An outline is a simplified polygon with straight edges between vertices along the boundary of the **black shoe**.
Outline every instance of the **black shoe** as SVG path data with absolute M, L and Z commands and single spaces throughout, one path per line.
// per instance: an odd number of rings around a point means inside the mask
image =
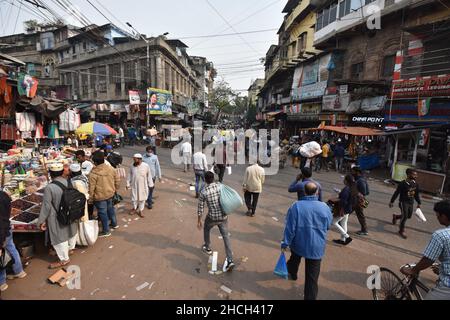
M 346 242 L 339 239 L 340 240 L 333 240 L 334 243 L 341 245 L 346 245 Z
M 247 216 L 251 216 L 252 214 L 251 210 L 248 210 L 246 213 Z
M 349 245 L 349 244 L 354 240 L 350 237 L 346 239 L 344 243 L 345 246 Z
M 297 281 L 298 278 L 297 275 L 292 273 L 288 271 L 288 276 L 289 280 L 296 281 Z
M 356 232 L 357 235 L 364 236 L 368 236 L 369 235 L 367 231 L 361 231 L 363 230 Z
M 213 251 L 209 248 L 204 245 L 202 248 L 202 250 L 205 254 L 210 255 L 214 254 L 213 253 Z
M 230 259 L 226 259 L 223 267 L 223 272 L 231 272 L 235 266 L 234 262 Z

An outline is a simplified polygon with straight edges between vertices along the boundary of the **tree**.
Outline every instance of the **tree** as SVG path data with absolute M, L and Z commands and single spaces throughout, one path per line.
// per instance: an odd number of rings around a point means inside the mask
M 246 122 L 247 120 L 247 125 L 250 126 L 254 123 L 256 122 L 257 108 L 255 104 L 249 106 L 249 110 L 248 110 L 247 115 Z
M 229 84 L 225 81 L 221 80 L 216 85 L 212 91 L 209 95 L 209 101 L 215 115 L 213 120 L 213 124 L 217 124 L 219 120 L 222 113 L 229 113 L 234 109 L 232 103 L 236 95 L 231 88 Z

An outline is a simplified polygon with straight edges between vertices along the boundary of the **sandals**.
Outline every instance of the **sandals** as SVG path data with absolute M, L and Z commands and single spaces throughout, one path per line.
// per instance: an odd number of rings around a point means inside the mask
M 49 265 L 49 269 L 56 269 L 66 266 L 70 263 L 70 260 L 66 260 L 68 261 L 60 261 L 53 263 Z

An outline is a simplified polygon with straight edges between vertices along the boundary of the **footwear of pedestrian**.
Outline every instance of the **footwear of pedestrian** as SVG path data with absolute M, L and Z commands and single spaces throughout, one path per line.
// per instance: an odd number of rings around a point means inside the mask
M 196 193 L 196 194 L 195 198 L 198 199 L 199 197 L 199 193 Z
M 152 210 L 152 205 L 148 206 L 150 205 L 148 205 L 146 206 L 148 210 Z
M 134 209 L 132 209 L 129 213 L 129 215 L 133 216 L 134 215 L 136 214 L 136 210 Z
M 362 236 L 368 236 L 368 232 L 366 231 L 361 231 L 363 230 L 356 232 L 357 235 Z
M 99 233 L 98 238 L 104 238 L 109 237 L 111 236 L 111 232 L 106 232 L 108 233 L 104 232 L 100 232 L 102 233 Z
M 138 211 L 138 216 L 142 218 L 146 218 L 145 217 L 142 211 Z
M 334 243 L 341 245 L 346 245 L 346 242 L 339 239 L 340 240 L 333 240 Z
M 202 248 L 202 250 L 205 254 L 210 255 L 214 254 L 213 253 L 213 251 L 209 248 L 204 245 Z
M 114 230 L 117 230 L 119 227 L 119 225 L 113 226 L 111 224 L 110 228 Z
M 70 260 L 66 260 L 68 261 L 60 261 L 53 263 L 49 265 L 49 269 L 56 269 L 66 266 L 70 263 Z
M 246 213 L 247 216 L 251 216 L 252 215 L 252 211 L 250 210 L 249 209 Z
M 392 224 L 395 225 L 396 225 L 397 221 L 397 217 L 394 213 L 393 215 Z
M 403 231 L 399 231 L 399 235 L 404 239 L 407 239 L 407 236 L 405 232 Z
M 231 272 L 235 266 L 234 262 L 230 259 L 226 259 L 224 264 L 223 267 L 223 272 Z
M 8 275 L 7 278 L 9 280 L 22 279 L 26 277 L 27 275 L 27 273 L 23 271 L 18 274 L 16 275 Z
M 350 237 L 346 239 L 344 243 L 345 246 L 349 245 L 349 244 L 354 240 Z
M 3 292 L 7 290 L 8 289 L 8 285 L 5 283 L 6 284 L 2 284 L 0 287 L 0 291 Z

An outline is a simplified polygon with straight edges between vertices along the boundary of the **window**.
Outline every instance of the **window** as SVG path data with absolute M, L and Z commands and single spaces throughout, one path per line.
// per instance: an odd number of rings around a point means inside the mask
M 330 8 L 330 16 L 329 23 L 331 23 L 335 21 L 336 21 L 337 17 L 337 6 L 338 6 L 337 2 L 333 4 L 332 4 Z
M 97 91 L 100 93 L 106 93 L 107 91 L 107 85 L 106 70 L 106 66 L 100 66 L 102 67 L 98 67 L 97 74 L 98 72 L 98 82 Z
M 41 50 L 48 50 L 53 48 L 54 46 L 55 41 L 53 33 L 45 33 L 41 34 Z
M 136 65 L 135 61 L 129 61 L 124 63 L 124 74 L 126 89 L 128 90 L 132 89 L 136 89 L 137 82 L 136 81 Z
M 327 26 L 329 23 L 329 9 L 325 9 L 323 12 L 323 17 L 324 15 L 323 22 L 323 27 Z
M 395 66 L 395 55 L 391 55 L 384 57 L 383 61 L 382 72 L 382 77 L 392 77 Z
M 307 32 L 303 32 L 299 37 L 298 46 L 298 51 L 299 53 L 304 50 L 306 49 L 307 39 Z
M 351 69 L 351 78 L 354 80 L 358 80 L 362 79 L 364 68 L 364 64 L 363 62 L 359 62 L 361 63 L 352 64 Z
M 145 86 L 150 86 L 149 76 L 147 64 L 147 59 L 141 59 L 139 63 L 140 64 L 141 80 L 141 84 Z
M 343 1 L 339 3 L 339 18 L 341 18 L 346 15 L 348 15 L 351 11 L 351 1 L 353 0 L 343 0 Z
M 76 54 L 76 46 L 72 46 L 72 53 L 75 54 Z
M 365 0 L 365 5 L 367 5 L 375 1 L 376 0 Z
M 82 70 L 81 73 L 81 81 L 82 79 L 81 87 L 81 91 L 80 95 L 85 98 L 87 98 L 89 94 L 88 72 L 88 70 Z
M 86 51 L 87 50 L 87 46 L 86 42 L 83 42 L 83 50 Z
M 316 31 L 317 31 L 323 28 L 323 11 L 321 12 L 319 12 L 317 16 L 316 27 Z
M 362 7 L 363 5 L 363 0 L 350 0 L 351 2 L 351 11 L 356 11 Z
M 109 83 L 114 86 L 114 92 L 115 96 L 120 96 L 121 94 L 121 76 L 122 78 L 121 71 L 121 65 L 118 63 L 114 64 L 109 65 Z
M 97 80 L 97 70 L 94 66 L 94 68 L 89 69 L 90 77 L 90 82 L 91 80 L 90 86 L 91 92 L 95 92 L 96 88 Z

